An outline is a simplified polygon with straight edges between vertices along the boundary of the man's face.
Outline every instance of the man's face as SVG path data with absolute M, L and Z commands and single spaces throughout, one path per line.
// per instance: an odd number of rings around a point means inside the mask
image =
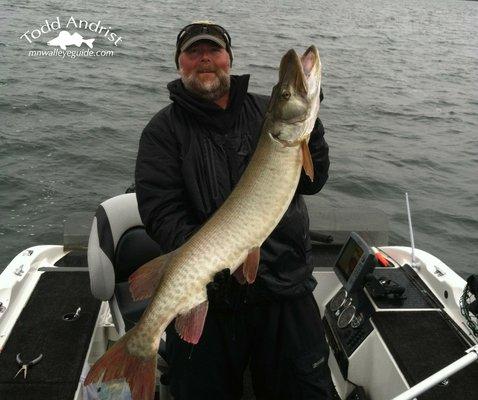
M 222 97 L 229 91 L 230 81 L 229 73 L 230 71 L 230 58 L 228 52 L 223 48 L 211 41 L 198 41 L 179 54 L 179 71 L 183 83 L 187 89 L 203 98 L 214 101 Z

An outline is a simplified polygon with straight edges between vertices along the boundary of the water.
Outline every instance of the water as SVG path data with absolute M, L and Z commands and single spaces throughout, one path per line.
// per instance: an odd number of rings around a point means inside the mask
M 463 275 L 478 271 L 475 263 L 478 258 L 478 158 L 477 145 L 478 109 L 476 72 L 478 65 L 478 2 L 437 1 L 410 2 L 336 0 L 332 1 L 232 2 L 208 0 L 199 5 L 187 2 L 129 1 L 23 1 L 1 0 L 0 20 L 0 272 L 18 252 L 32 245 L 61 243 L 63 223 L 71 212 L 95 209 L 100 202 L 125 190 L 132 183 L 136 152 L 141 131 L 152 116 L 168 102 L 167 82 L 175 78 L 174 43 L 180 27 L 196 19 L 213 19 L 227 27 L 232 37 L 235 56 L 233 68 L 235 74 L 251 73 L 251 90 L 268 95 L 277 78 L 277 68 L 281 55 L 291 47 L 304 50 L 311 43 L 318 45 L 324 67 L 323 86 L 326 98 L 322 105 L 321 114 L 331 152 L 330 178 L 320 195 L 329 207 L 376 207 L 386 212 L 390 219 L 392 244 L 407 245 L 409 241 L 404 192 L 410 193 L 417 246 L 435 255 Z M 113 57 L 86 57 L 74 59 L 51 57 L 30 57 L 27 51 L 53 49 L 44 44 L 58 34 L 52 31 L 30 44 L 20 35 L 58 17 L 64 25 L 71 16 L 91 22 L 100 21 L 123 39 L 117 46 L 102 36 L 79 30 L 85 38 L 97 37 L 94 49 L 115 50 Z

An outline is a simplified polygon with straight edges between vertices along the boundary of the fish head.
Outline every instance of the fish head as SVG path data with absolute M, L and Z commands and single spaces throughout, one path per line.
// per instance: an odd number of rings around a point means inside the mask
M 310 46 L 301 57 L 291 48 L 282 58 L 279 70 L 279 81 L 273 90 L 266 117 L 267 129 L 271 137 L 286 146 L 295 146 L 308 139 L 315 123 L 318 114 L 320 102 L 321 65 L 318 49 L 314 46 Z

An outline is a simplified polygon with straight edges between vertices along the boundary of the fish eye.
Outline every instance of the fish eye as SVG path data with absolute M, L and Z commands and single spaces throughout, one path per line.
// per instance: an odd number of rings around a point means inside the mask
M 290 91 L 286 90 L 285 90 L 283 91 L 282 91 L 281 95 L 282 99 L 287 100 L 291 97 L 291 95 Z

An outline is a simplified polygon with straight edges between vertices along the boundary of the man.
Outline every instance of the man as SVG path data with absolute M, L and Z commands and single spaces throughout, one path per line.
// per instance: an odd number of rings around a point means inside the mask
M 171 392 L 175 400 L 194 399 L 237 399 L 241 398 L 244 369 L 249 365 L 256 399 L 330 399 L 330 372 L 327 365 L 328 351 L 317 305 L 312 295 L 316 282 L 312 276 L 311 248 L 307 210 L 301 194 L 316 194 L 327 181 L 329 161 L 322 123 L 318 119 L 309 143 L 316 177 L 312 183 L 303 172 L 297 191 L 284 217 L 261 248 L 261 258 L 256 282 L 251 285 L 240 285 L 226 270 L 216 276 L 214 282 L 208 285 L 209 310 L 200 342 L 195 346 L 180 340 L 172 323 L 167 331 L 167 360 L 170 366 L 169 379 Z M 247 93 L 249 76 L 229 75 L 233 57 L 230 36 L 223 27 L 200 21 L 187 26 L 178 34 L 175 61 L 181 78 L 168 84 L 172 103 L 157 113 L 142 132 L 136 167 L 136 190 L 140 214 L 149 235 L 159 243 L 165 253 L 182 245 L 221 205 L 237 183 L 257 145 L 268 97 Z

